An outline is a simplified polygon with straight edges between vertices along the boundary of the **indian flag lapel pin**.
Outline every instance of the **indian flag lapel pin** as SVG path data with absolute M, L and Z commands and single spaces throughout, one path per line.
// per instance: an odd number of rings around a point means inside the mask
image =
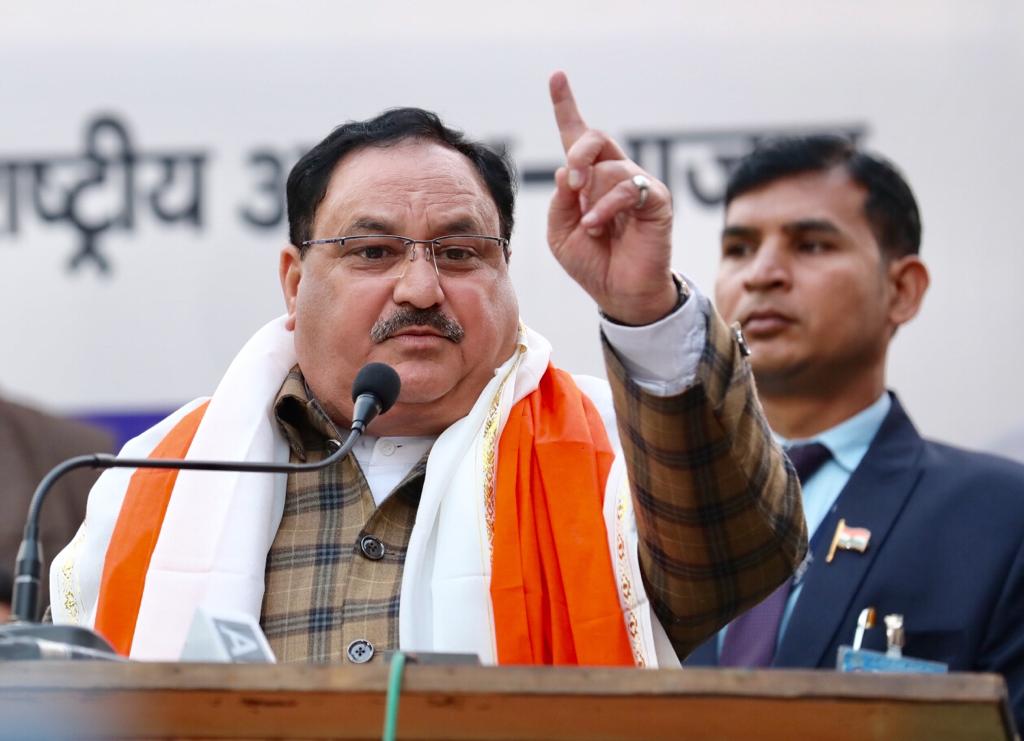
M 849 550 L 861 553 L 866 551 L 872 533 L 866 528 L 851 527 L 846 525 L 845 519 L 839 519 L 826 559 L 826 563 L 831 563 L 837 550 Z

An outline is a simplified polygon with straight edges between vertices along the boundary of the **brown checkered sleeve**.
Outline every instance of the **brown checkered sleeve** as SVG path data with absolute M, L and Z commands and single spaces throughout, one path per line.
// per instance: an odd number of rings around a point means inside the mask
M 742 611 L 759 602 L 790 575 L 805 555 L 807 538 L 797 476 L 779 446 L 772 439 L 755 388 L 751 369 L 734 334 L 707 301 L 707 339 L 693 384 L 676 396 L 663 397 L 648 394 L 630 379 L 613 349 L 605 342 L 605 358 L 633 496 L 640 539 L 639 556 L 647 590 L 656 613 L 681 658 Z

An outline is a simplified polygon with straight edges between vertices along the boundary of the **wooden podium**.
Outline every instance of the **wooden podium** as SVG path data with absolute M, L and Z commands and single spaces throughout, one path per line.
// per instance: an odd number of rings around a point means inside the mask
M 842 674 L 810 671 L 661 670 L 540 668 L 408 665 L 403 682 L 398 724 L 398 739 L 787 739 L 940 739 L 1012 739 L 1005 684 L 1000 676 L 981 674 L 915 675 Z M 165 664 L 85 662 L 0 662 L 0 738 L 183 738 L 380 739 L 382 730 L 388 667 L 380 664 L 361 666 Z

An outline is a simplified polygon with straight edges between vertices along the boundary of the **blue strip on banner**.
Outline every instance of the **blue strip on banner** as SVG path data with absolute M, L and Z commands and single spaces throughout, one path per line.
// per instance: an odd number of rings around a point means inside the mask
M 95 412 L 70 415 L 71 418 L 106 430 L 113 436 L 116 450 L 120 450 L 124 443 L 137 436 L 163 419 L 171 413 L 172 409 L 139 411 L 116 413 L 110 412 Z

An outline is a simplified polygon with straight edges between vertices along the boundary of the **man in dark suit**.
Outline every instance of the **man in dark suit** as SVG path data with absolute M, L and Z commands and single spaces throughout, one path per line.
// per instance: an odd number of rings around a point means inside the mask
M 1024 710 L 1024 466 L 922 439 L 885 380 L 886 352 L 896 329 L 916 315 L 930 278 L 918 254 L 921 230 L 918 208 L 910 188 L 890 163 L 859 151 L 840 137 L 809 137 L 768 142 L 740 163 L 728 186 L 720 270 L 716 284 L 717 307 L 727 320 L 742 323 L 759 391 L 770 424 L 800 470 L 806 443 L 820 443 L 816 470 L 802 470 L 804 507 L 813 541 L 805 569 L 781 590 L 700 647 L 687 664 L 835 668 L 838 646 L 852 642 L 859 612 L 871 606 L 878 616 L 903 614 L 906 633 L 905 655 L 948 663 L 950 670 L 1000 672 L 1006 677 L 1018 722 Z M 868 630 L 864 648 L 885 649 L 885 629 Z
M 13 568 L 31 498 L 38 483 L 49 470 L 67 458 L 86 453 L 111 451 L 112 441 L 108 434 L 96 428 L 66 419 L 55 417 L 35 409 L 0 398 L 0 480 L 4 517 L 0 519 L 0 623 L 5 619 L 11 598 Z M 97 472 L 83 470 L 72 473 L 57 484 L 43 509 L 40 528 L 44 557 L 50 559 L 70 541 L 84 516 L 88 491 L 98 476 Z M 47 594 L 44 575 L 43 594 Z

